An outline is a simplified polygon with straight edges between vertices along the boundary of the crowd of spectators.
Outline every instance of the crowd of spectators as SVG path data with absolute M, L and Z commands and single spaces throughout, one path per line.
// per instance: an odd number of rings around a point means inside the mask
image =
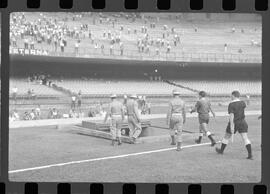
M 45 49 L 49 49 L 52 54 L 56 52 L 79 55 L 113 55 L 122 56 L 141 55 L 141 54 L 155 56 L 164 55 L 173 56 L 178 54 L 185 49 L 181 39 L 185 39 L 186 33 L 181 26 L 182 19 L 181 14 L 176 14 L 174 18 L 171 16 L 161 22 L 160 16 L 144 16 L 144 14 L 111 14 L 113 15 L 98 13 L 62 14 L 55 16 L 47 14 L 39 13 L 39 15 L 25 15 L 25 13 L 17 13 L 11 15 L 10 34 L 10 44 L 14 47 L 18 47 L 17 40 L 23 40 L 25 49 L 35 49 L 38 44 Z M 222 52 L 224 44 L 224 53 L 232 53 L 231 46 L 228 42 L 224 42 L 219 49 Z M 231 30 L 231 34 L 245 33 L 244 28 L 237 28 L 234 26 Z M 193 33 L 198 33 L 204 30 L 191 23 L 193 29 Z M 246 53 L 245 49 L 239 45 L 235 52 L 239 54 Z M 261 46 L 258 40 L 251 39 L 251 46 Z
M 80 105 L 74 103 L 74 101 L 78 103 L 79 102 L 77 96 L 75 97 L 77 98 L 72 98 L 71 107 L 69 110 L 66 107 L 64 110 L 60 110 L 57 108 L 50 108 L 46 109 L 45 106 L 42 111 L 41 107 L 42 106 L 38 104 L 37 106 L 29 111 L 22 111 L 18 112 L 16 108 L 10 112 L 9 116 L 9 120 L 10 122 L 22 120 L 31 120 L 50 119 L 71 118 L 97 117 L 105 117 L 107 109 L 107 104 L 100 102 L 88 108 L 84 106 L 83 110 Z M 150 114 L 151 112 L 150 107 L 151 109 L 150 105 L 151 104 L 146 101 L 146 96 L 139 96 L 137 100 L 138 104 L 138 107 L 140 111 L 140 114 Z M 127 97 L 125 97 L 123 103 L 125 104 Z

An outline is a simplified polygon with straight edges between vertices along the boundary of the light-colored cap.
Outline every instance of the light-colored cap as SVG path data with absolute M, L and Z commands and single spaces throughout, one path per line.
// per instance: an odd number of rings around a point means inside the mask
M 116 98 L 118 96 L 115 94 L 113 94 L 109 97 L 112 98 Z

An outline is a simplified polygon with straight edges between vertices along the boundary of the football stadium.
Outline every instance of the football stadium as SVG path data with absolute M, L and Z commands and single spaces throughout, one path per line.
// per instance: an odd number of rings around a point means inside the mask
M 17 12 L 10 15 L 10 46 L 9 147 L 9 177 L 10 181 L 61 182 L 164 182 L 168 183 L 185 182 L 203 183 L 218 182 L 259 182 L 261 178 L 261 97 L 262 93 L 261 70 L 262 57 L 261 50 L 261 38 L 262 34 L 261 17 L 254 14 L 172 13 L 78 13 Z M 233 136 L 223 154 L 218 154 L 215 149 L 221 146 L 229 118 L 228 107 L 232 101 L 231 97 L 232 91 L 239 91 L 241 100 L 245 105 L 245 119 L 248 125 L 248 137 L 252 145 L 252 160 L 247 160 L 246 144 L 238 133 Z M 174 97 L 174 90 L 185 104 L 183 110 L 186 114 L 186 120 L 182 127 L 182 151 L 176 151 L 176 146 L 171 144 L 170 129 L 166 119 L 170 102 Z M 195 140 L 202 134 L 199 128 L 198 113 L 192 111 L 199 98 L 199 91 L 205 91 L 216 117 L 211 116 L 208 128 L 216 142 L 212 147 L 208 137 L 209 133 L 204 134 L 200 143 Z M 112 116 L 103 122 L 111 107 L 111 98 L 116 98 L 123 107 L 124 119 L 120 126 L 122 144 L 112 144 Z M 130 140 L 131 133 L 127 102 L 131 97 L 137 105 L 141 131 L 135 142 Z

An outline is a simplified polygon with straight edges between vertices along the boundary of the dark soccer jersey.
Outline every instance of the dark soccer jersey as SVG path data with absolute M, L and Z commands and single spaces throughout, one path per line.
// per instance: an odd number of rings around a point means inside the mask
M 198 114 L 209 114 L 210 109 L 211 105 L 209 101 L 207 99 L 204 98 L 200 99 L 198 102 L 197 100 L 196 106 L 195 104 Z
M 233 113 L 234 115 L 234 123 L 240 121 L 244 120 L 245 119 L 245 115 L 244 111 L 246 107 L 246 105 L 244 101 L 233 101 L 235 102 L 231 102 L 228 107 L 228 112 L 229 114 Z

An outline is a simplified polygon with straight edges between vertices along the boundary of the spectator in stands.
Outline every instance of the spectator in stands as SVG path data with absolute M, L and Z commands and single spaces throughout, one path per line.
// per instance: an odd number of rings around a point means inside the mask
M 30 41 L 30 49 L 35 49 L 34 43 L 35 45 L 34 39 L 33 39 L 31 40 Z
M 80 111 L 81 109 L 82 100 L 82 96 L 81 89 L 78 93 L 77 99 L 78 98 L 77 102 L 77 106 Z
M 31 99 L 36 100 L 36 96 L 37 97 L 34 91 L 34 89 L 32 89 L 31 92 Z
M 224 51 L 226 54 L 227 50 L 227 46 L 228 46 L 225 42 L 224 47 Z
M 160 49 L 156 48 L 156 55 L 159 56 L 159 50 Z
M 169 43 L 167 46 L 167 54 L 170 53 L 171 47 Z
M 12 121 L 18 121 L 20 118 L 18 113 L 16 109 L 10 113 L 10 115 L 9 120 Z
M 124 51 L 124 47 L 122 42 L 120 42 L 120 55 L 123 56 L 123 51 L 124 53 L 123 49 Z
M 75 54 L 77 55 L 79 52 L 79 48 L 80 40 L 77 40 L 75 43 Z
M 248 94 L 246 94 L 246 103 L 249 107 L 250 103 L 250 95 Z
M 113 44 L 111 44 L 110 47 L 110 55 L 113 55 Z
M 51 114 L 52 112 L 52 119 L 56 119 L 59 118 L 59 113 L 57 109 L 55 108 L 53 108 Z
M 52 119 L 52 109 L 50 107 L 49 109 L 47 118 L 50 119 Z
M 104 44 L 102 44 L 101 47 L 101 53 L 104 54 Z
M 71 109 L 75 109 L 76 107 L 76 95 L 73 93 L 71 97 Z
M 16 104 L 17 99 L 17 95 L 18 89 L 15 85 L 12 89 L 12 97 Z
M 23 120 L 31 120 L 31 118 L 28 112 L 26 111 L 25 111 L 23 116 Z
M 32 109 L 29 115 L 30 116 L 30 120 L 36 120 L 35 110 L 33 109 Z
M 90 108 L 89 112 L 88 113 L 88 117 L 95 117 L 96 116 L 95 112 L 93 108 Z
M 62 39 L 60 42 L 61 53 L 62 52 L 63 54 L 64 50 L 64 43 Z
M 76 113 L 74 109 L 70 109 L 69 116 L 69 118 L 76 118 L 77 117 Z
M 31 89 L 29 88 L 27 92 L 28 99 L 30 100 L 31 98 Z
M 41 109 L 39 104 L 36 109 L 35 107 L 35 111 L 36 119 L 41 119 Z
M 243 52 L 241 48 L 239 48 L 238 53 L 242 54 Z
M 11 46 L 16 47 L 17 47 L 17 41 L 15 37 L 13 36 L 11 36 Z
M 27 49 L 29 48 L 29 41 L 27 37 L 25 40 L 24 38 L 24 48 Z
M 98 44 L 96 42 L 94 48 L 96 49 L 94 50 L 96 55 L 98 52 L 97 53 L 98 48 Z

